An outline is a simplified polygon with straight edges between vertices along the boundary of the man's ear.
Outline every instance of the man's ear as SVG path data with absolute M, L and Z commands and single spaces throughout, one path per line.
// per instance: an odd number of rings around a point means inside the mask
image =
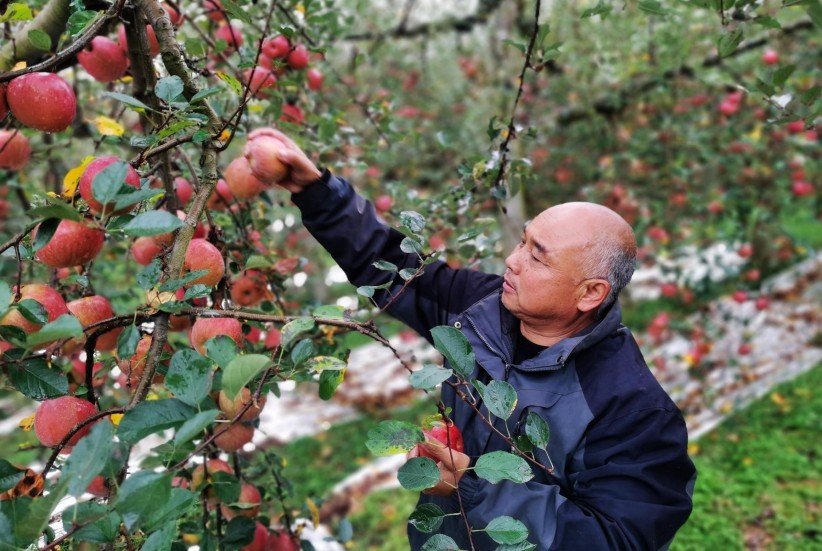
M 588 279 L 580 283 L 580 295 L 577 304 L 577 308 L 582 312 L 588 312 L 597 308 L 606 298 L 610 292 L 611 286 L 607 280 L 603 279 Z

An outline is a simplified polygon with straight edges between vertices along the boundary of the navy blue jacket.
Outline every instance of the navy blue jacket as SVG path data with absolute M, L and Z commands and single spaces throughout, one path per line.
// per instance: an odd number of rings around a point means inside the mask
M 542 550 L 665 549 L 689 516 L 696 469 L 687 454 L 687 433 L 682 415 L 649 370 L 631 333 L 622 325 L 619 304 L 615 304 L 598 323 L 575 336 L 563 340 L 520 364 L 512 363 L 520 322 L 501 303 L 501 277 L 472 270 L 453 270 L 440 261 L 426 267 L 424 272 L 387 310 L 431 341 L 430 328 L 452 324 L 467 337 L 478 360 L 472 378 L 505 380 L 517 390 L 518 400 L 514 414 L 507 420 L 508 432 L 522 434 L 528 412 L 538 412 L 550 426 L 548 452 L 555 468 L 553 475 L 534 466 L 534 478 L 522 485 L 505 480 L 494 485 L 468 471 L 460 480 L 458 493 L 446 498 L 421 495 L 420 503 L 434 502 L 446 512 L 458 512 L 460 497 L 472 529 L 484 529 L 491 520 L 504 514 L 525 523 L 529 531 L 528 540 Z M 404 235 L 381 222 L 370 203 L 356 194 L 348 183 L 325 172 L 320 180 L 291 198 L 301 210 L 305 226 L 335 259 L 354 285 L 381 285 L 396 275 L 371 266 L 376 260 L 387 260 L 402 268 L 417 267 L 418 257 L 399 250 Z M 473 458 L 508 447 L 449 386 L 443 384 L 442 397 L 464 437 L 466 453 Z M 438 532 L 451 536 L 464 550 L 470 548 L 464 520 L 459 515 L 447 517 Z M 475 550 L 493 550 L 498 546 L 483 532 L 471 532 Z M 409 525 L 410 548 L 418 549 L 431 537 Z M 405 283 L 397 276 L 392 288 L 374 297 L 382 305 Z M 548 466 L 545 451 L 538 450 L 535 459 Z M 505 421 L 495 420 L 497 427 L 505 434 Z M 487 419 L 488 411 L 483 404 L 479 407 Z

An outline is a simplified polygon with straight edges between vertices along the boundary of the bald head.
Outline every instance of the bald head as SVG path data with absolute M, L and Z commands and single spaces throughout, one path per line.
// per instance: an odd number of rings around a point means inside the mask
M 621 291 L 629 282 L 634 272 L 636 256 L 636 238 L 630 225 L 616 212 L 599 204 L 584 202 L 570 202 L 557 205 L 543 211 L 534 221 L 539 226 L 551 227 L 554 231 L 562 233 L 566 244 L 575 248 L 578 253 L 580 276 L 587 279 L 606 279 L 610 285 L 610 292 L 598 310 L 604 311 L 614 302 Z

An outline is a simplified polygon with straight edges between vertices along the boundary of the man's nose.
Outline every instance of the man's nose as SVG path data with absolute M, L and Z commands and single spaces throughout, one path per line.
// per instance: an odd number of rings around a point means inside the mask
M 515 273 L 518 273 L 518 268 L 520 263 L 518 259 L 518 252 L 521 247 L 517 247 L 505 258 L 505 264 L 508 269 Z

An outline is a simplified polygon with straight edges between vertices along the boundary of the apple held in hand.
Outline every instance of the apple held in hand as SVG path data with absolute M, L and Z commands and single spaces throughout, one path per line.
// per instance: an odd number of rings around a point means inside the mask
M 269 129 L 257 129 L 249 135 L 249 139 L 245 146 L 243 153 L 248 162 L 249 167 L 254 177 L 267 184 L 275 184 L 285 179 L 288 173 L 288 167 L 277 158 L 278 152 L 284 147 L 281 141 L 269 133 Z
M 429 430 L 423 429 L 424 433 L 440 442 L 447 447 L 459 452 L 464 452 L 464 442 L 460 430 L 454 424 L 449 422 L 447 426 L 441 422 L 435 425 Z M 435 457 L 425 450 L 423 446 L 418 447 L 420 457 L 427 457 L 436 461 Z
M 88 401 L 72 396 L 64 396 L 54 399 L 46 400 L 40 404 L 35 415 L 34 424 L 35 434 L 43 445 L 47 447 L 53 447 L 59 444 L 69 433 L 74 426 L 97 413 L 96 407 Z M 92 424 L 88 424 L 74 434 L 68 441 L 65 449 L 76 444 L 82 437 L 89 433 Z
M 57 74 L 41 72 L 35 72 L 22 75 L 12 80 L 7 87 L 6 97 L 9 108 L 16 119 L 22 124 L 28 127 L 47 132 L 59 132 L 70 126 L 76 115 L 76 97 L 70 84 Z
M 226 182 L 234 197 L 242 201 L 252 199 L 256 197 L 265 190 L 266 184 L 259 180 L 252 172 L 249 162 L 245 157 L 241 156 L 232 160 L 227 167 L 224 174 Z

